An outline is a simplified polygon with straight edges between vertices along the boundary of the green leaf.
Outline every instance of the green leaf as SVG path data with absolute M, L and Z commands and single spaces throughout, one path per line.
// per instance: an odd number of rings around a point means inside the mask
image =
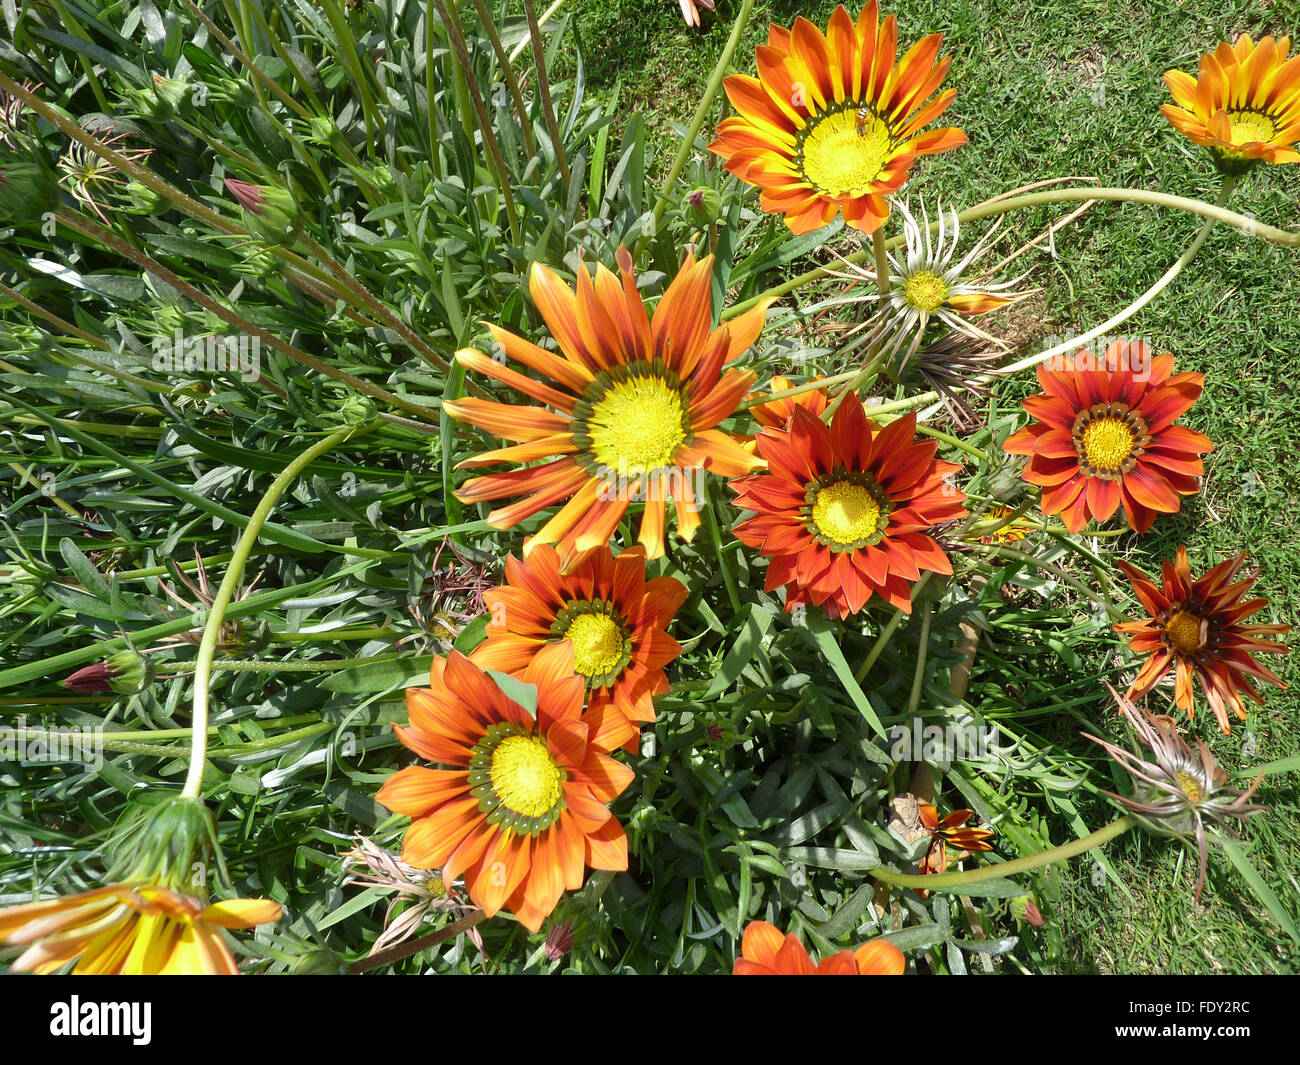
M 807 628 L 821 653 L 855 706 L 875 732 L 883 739 L 889 739 L 885 729 L 863 690 L 855 679 L 852 671 L 830 628 L 830 622 L 818 611 L 810 611 L 807 616 Z
M 1266 908 L 1274 920 L 1294 942 L 1300 943 L 1300 932 L 1292 916 L 1283 906 L 1272 890 L 1254 867 L 1241 844 L 1224 840 L 1223 846 L 1230 860 L 1246 881 Z
M 504 694 L 535 717 L 537 709 L 538 690 L 536 686 L 508 674 L 493 670 L 483 671 L 493 680 Z
M 769 608 L 753 603 L 746 603 L 736 620 L 740 622 L 741 630 L 724 658 L 718 673 L 702 698 L 706 701 L 712 700 L 732 686 L 755 655 L 773 619 L 773 613 Z

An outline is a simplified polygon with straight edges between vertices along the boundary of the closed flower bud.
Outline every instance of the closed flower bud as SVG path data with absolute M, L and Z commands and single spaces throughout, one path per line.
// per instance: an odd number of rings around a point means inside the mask
M 1032 895 L 1026 894 L 1011 899 L 1011 911 L 1018 921 L 1022 921 L 1037 927 L 1042 927 L 1044 922 L 1041 912 L 1038 908 Z
M 237 179 L 225 179 L 226 187 L 244 209 L 245 223 L 251 235 L 272 244 L 291 244 L 304 224 L 304 217 L 292 195 L 282 187 L 254 185 Z
M 712 225 L 720 219 L 722 210 L 722 199 L 720 194 L 715 188 L 701 187 L 693 190 L 687 194 L 683 208 L 683 214 L 688 223 L 696 227 L 702 227 Z
M 111 691 L 121 695 L 135 695 L 145 690 L 153 682 L 155 671 L 152 662 L 134 650 L 126 649 L 115 654 L 101 662 L 77 671 L 63 681 L 63 686 L 70 690 L 83 693 L 105 693 Z

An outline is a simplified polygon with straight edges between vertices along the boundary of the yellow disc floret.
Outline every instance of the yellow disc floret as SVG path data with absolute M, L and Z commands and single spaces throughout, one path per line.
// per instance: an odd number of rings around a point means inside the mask
M 574 667 L 576 671 L 590 678 L 608 675 L 617 668 L 623 656 L 624 633 L 617 622 L 605 613 L 583 613 L 577 615 L 565 632 L 565 637 L 572 642 L 574 650 Z
M 1185 770 L 1180 770 L 1175 774 L 1180 789 L 1191 802 L 1198 803 L 1204 801 L 1206 794 L 1205 790 L 1200 781 L 1192 774 Z
M 1268 143 L 1277 135 L 1276 125 L 1268 115 L 1251 111 L 1229 112 L 1230 138 L 1233 144 L 1242 145 L 1253 142 Z
M 849 482 L 838 482 L 820 488 L 812 505 L 811 519 L 818 531 L 835 544 L 848 546 L 873 536 L 878 530 L 881 513 L 879 504 L 866 487 Z
M 680 390 L 661 378 L 646 374 L 632 377 L 614 384 L 594 403 L 587 424 L 593 456 L 603 465 L 622 474 L 636 474 L 671 466 L 686 437 L 684 399 Z
M 529 818 L 540 818 L 552 811 L 562 798 L 565 773 L 555 762 L 545 741 L 533 736 L 507 736 L 496 747 L 491 756 L 490 775 L 492 789 L 502 805 L 513 812 Z
M 1092 421 L 1083 429 L 1082 440 L 1087 464 L 1095 469 L 1110 472 L 1118 471 L 1133 453 L 1136 440 L 1133 430 L 1126 422 L 1117 418 L 1107 417 Z
M 889 126 L 873 115 L 863 115 L 851 108 L 827 115 L 816 122 L 802 143 L 802 170 L 807 182 L 829 197 L 850 197 L 864 195 L 879 178 L 891 151 L 892 141 Z
M 910 306 L 925 312 L 933 312 L 943 305 L 949 294 L 950 289 L 948 283 L 940 276 L 931 270 L 922 270 L 908 277 L 904 282 L 902 289 L 903 298 Z
M 1170 646 L 1182 655 L 1191 655 L 1202 647 L 1202 619 L 1195 614 L 1185 610 L 1179 610 L 1165 623 L 1165 633 Z

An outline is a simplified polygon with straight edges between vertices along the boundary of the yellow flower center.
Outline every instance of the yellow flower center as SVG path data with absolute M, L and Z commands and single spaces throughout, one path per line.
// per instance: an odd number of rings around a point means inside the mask
M 576 616 L 564 635 L 572 642 L 574 650 L 574 666 L 576 671 L 590 678 L 609 674 L 618 666 L 623 654 L 623 633 L 619 625 L 609 615 L 602 613 L 584 613 Z
M 908 304 L 917 309 L 926 312 L 932 312 L 938 309 L 948 297 L 949 287 L 946 281 L 933 271 L 923 270 L 907 278 L 903 286 L 903 297 Z
M 1179 770 L 1175 776 L 1180 789 L 1187 798 L 1194 803 L 1202 802 L 1205 798 L 1205 791 L 1199 780 L 1186 770 Z
M 587 421 L 592 453 L 601 464 L 621 474 L 635 474 L 671 466 L 686 437 L 686 406 L 681 391 L 662 379 L 651 375 L 638 375 L 613 384 L 592 406 L 592 412 Z
M 877 532 L 881 513 L 879 504 L 866 487 L 849 482 L 839 482 L 823 487 L 818 491 L 812 507 L 811 518 L 817 529 L 829 539 L 840 545 L 850 545 L 873 536 Z
M 1133 452 L 1136 438 L 1129 425 L 1122 419 L 1107 417 L 1091 421 L 1083 431 L 1083 446 L 1087 463 L 1095 469 L 1111 472 L 1117 471 Z
M 889 127 L 872 113 L 862 114 L 850 107 L 827 115 L 817 120 L 804 139 L 802 146 L 802 172 L 807 181 L 819 191 L 830 197 L 849 197 L 864 195 L 879 177 L 891 153 L 892 139 Z
M 1180 610 L 1165 623 L 1165 634 L 1170 646 L 1182 655 L 1191 655 L 1202 647 L 1202 619 L 1195 614 L 1185 610 Z
M 1233 144 L 1242 145 L 1253 142 L 1269 143 L 1277 133 L 1277 127 L 1269 116 L 1258 112 L 1244 111 L 1242 112 L 1229 112 L 1230 137 Z
M 502 805 L 511 811 L 529 818 L 541 818 L 553 809 L 562 798 L 565 775 L 553 758 L 545 741 L 532 736 L 509 736 L 498 744 L 492 754 L 489 772 L 492 788 Z

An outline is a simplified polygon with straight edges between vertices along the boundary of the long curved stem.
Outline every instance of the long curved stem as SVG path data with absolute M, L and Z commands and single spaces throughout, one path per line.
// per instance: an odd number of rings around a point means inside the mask
M 1137 820 L 1131 815 L 1125 815 L 1087 836 L 1044 852 L 1008 862 L 988 865 L 970 871 L 925 875 L 904 874 L 885 869 L 870 869 L 867 874 L 877 881 L 898 887 L 937 890 L 951 890 L 959 893 L 962 887 L 1027 872 L 1057 862 L 1066 860 L 1109 842 L 1137 825 Z
M 215 653 L 226 611 L 233 597 L 259 533 L 279 498 L 311 462 L 351 436 L 365 430 L 355 426 L 348 426 L 333 433 L 298 456 L 275 479 L 252 514 L 236 546 L 222 582 L 213 599 L 195 663 L 192 726 L 194 730 L 190 765 L 182 795 L 196 799 L 200 799 L 207 746 L 209 711 L 209 685 Z
M 1183 210 L 1229 225 L 1243 232 L 1281 245 L 1300 248 L 1300 233 L 1262 224 L 1250 217 L 1224 209 L 1221 203 L 1211 204 L 1195 199 L 1154 192 L 1121 188 L 1098 188 L 1089 186 L 1040 192 L 1006 198 L 995 198 L 966 209 L 957 215 L 960 223 L 1003 214 L 1019 208 L 1059 202 L 1081 201 L 1090 199 L 1141 203 Z M 836 274 L 839 265 L 814 268 L 724 310 L 720 317 L 725 321 L 744 313 L 763 300 L 778 298 L 805 285 Z M 861 264 L 868 256 L 864 250 L 843 257 L 851 264 Z M 893 250 L 902 240 L 900 235 L 885 241 L 886 248 Z M 931 223 L 931 229 L 937 229 L 938 221 Z
M 1069 353 L 1104 335 L 1136 314 L 1158 296 L 1182 271 L 1198 253 L 1219 218 L 1210 214 L 1186 250 L 1155 283 L 1124 309 L 1079 337 L 1071 338 L 1043 351 L 1024 358 L 1004 368 L 1000 373 L 1009 374 L 1033 367 L 1054 357 Z M 1220 206 L 1227 201 L 1238 179 L 1233 176 L 1226 176 L 1220 191 L 1216 206 Z

